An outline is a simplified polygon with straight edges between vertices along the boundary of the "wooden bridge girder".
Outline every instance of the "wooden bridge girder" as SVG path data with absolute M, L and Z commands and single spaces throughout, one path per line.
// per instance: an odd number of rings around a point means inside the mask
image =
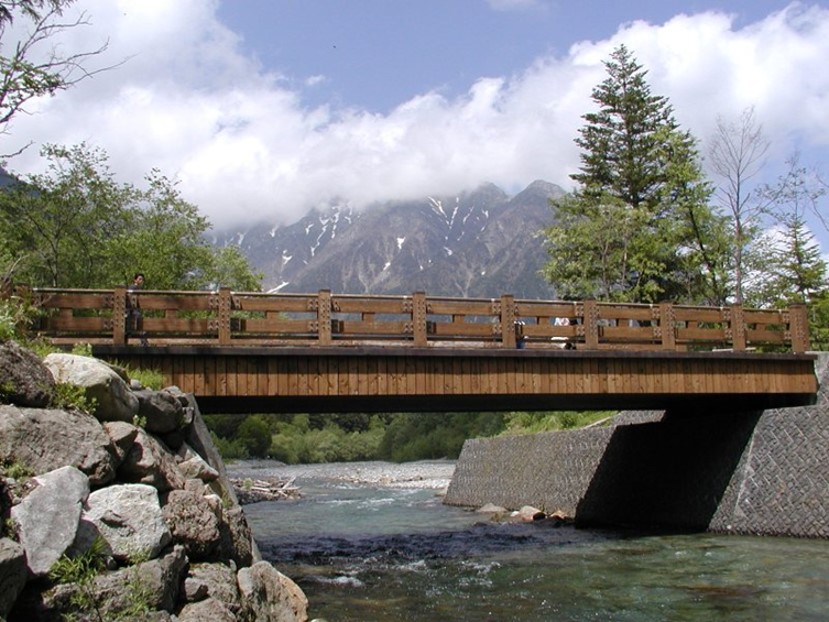
M 702 408 L 710 404 L 726 405 L 733 403 L 745 409 L 813 404 L 817 389 L 813 355 L 720 352 L 712 353 L 608 351 L 557 351 L 412 348 L 281 348 L 155 347 L 143 348 L 95 346 L 97 356 L 133 366 L 161 369 L 165 383 L 196 395 L 203 412 L 365 412 L 466 411 Z

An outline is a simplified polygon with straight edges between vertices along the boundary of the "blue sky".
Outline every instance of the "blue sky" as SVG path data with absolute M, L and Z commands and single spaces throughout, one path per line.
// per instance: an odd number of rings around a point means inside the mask
M 332 200 L 347 201 L 358 208 L 374 201 L 458 192 L 489 180 L 512 193 L 541 178 L 571 188 L 569 176 L 580 164 L 573 140 L 590 105 L 590 90 L 605 77 L 602 61 L 623 42 L 647 69 L 653 92 L 670 97 L 678 121 L 698 138 L 703 155 L 720 117 L 731 121 L 752 105 L 772 145 L 766 175 L 772 179 L 786 157 L 799 148 L 806 163 L 829 174 L 829 3 L 762 0 L 642 0 L 635 2 L 537 0 L 77 0 L 76 10 L 85 12 L 91 23 L 61 40 L 62 50 L 82 49 L 109 40 L 109 50 L 96 63 L 124 63 L 32 106 L 31 115 L 16 119 L 2 153 L 33 140 L 35 147 L 9 162 L 9 169 L 22 174 L 43 169 L 36 150 L 39 143 L 73 144 L 83 141 L 106 150 L 116 176 L 137 184 L 153 167 L 180 181 L 180 189 L 218 228 L 260 221 L 283 225 Z
M 242 49 L 260 60 L 264 66 L 284 74 L 293 87 L 303 91 L 303 100 L 312 106 L 330 102 L 384 113 L 417 94 L 435 90 L 448 97 L 462 96 L 478 78 L 519 74 L 539 58 L 566 55 L 571 45 L 581 41 L 601 41 L 614 35 L 622 24 L 642 20 L 658 25 L 681 13 L 699 13 L 716 9 L 733 15 L 736 29 L 787 6 L 788 2 L 764 0 L 734 0 L 683 2 L 668 0 L 610 1 L 606 0 L 552 1 L 421 0 L 417 1 L 373 0 L 238 0 L 221 2 L 217 17 L 230 28 L 243 36 Z M 319 78 L 315 89 L 303 89 L 305 80 Z

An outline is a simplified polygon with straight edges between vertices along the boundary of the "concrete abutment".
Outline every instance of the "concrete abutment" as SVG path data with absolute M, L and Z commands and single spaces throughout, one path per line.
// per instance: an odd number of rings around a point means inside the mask
M 446 504 L 475 507 L 490 503 L 513 509 L 529 504 L 551 513 L 559 509 L 584 526 L 623 526 L 747 534 L 828 538 L 829 530 L 829 354 L 819 354 L 815 368 L 820 386 L 817 403 L 811 406 L 740 412 L 709 410 L 705 412 L 641 411 L 620 413 L 609 427 L 542 433 L 533 435 L 470 440 L 465 443 L 445 499 Z

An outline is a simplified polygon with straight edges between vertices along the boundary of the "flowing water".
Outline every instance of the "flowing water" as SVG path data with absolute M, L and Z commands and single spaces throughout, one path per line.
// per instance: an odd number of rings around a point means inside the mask
M 443 505 L 435 488 L 442 484 L 427 475 L 436 469 L 438 475 L 451 472 L 451 463 L 417 463 L 402 466 L 373 463 L 285 467 L 262 462 L 233 466 L 231 475 L 295 477 L 303 493 L 299 500 L 257 503 L 244 508 L 264 557 L 301 586 L 310 600 L 309 616 L 333 622 L 358 621 L 568 621 L 829 620 L 829 545 L 828 541 L 693 534 L 674 535 L 585 530 L 543 522 L 528 524 L 494 522 L 477 513 Z M 399 480 L 408 467 L 425 474 Z M 391 472 L 391 476 L 366 477 L 366 473 Z

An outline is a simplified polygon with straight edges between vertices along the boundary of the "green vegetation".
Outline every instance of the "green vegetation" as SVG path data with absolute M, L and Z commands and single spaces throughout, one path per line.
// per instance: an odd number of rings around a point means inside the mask
M 17 461 L 5 461 L 0 463 L 0 476 L 11 478 L 18 480 L 29 478 L 34 475 L 34 473 L 31 468 L 27 465 Z
M 124 369 L 128 377 L 138 381 L 143 387 L 154 390 L 160 390 L 163 386 L 163 376 L 160 370 L 149 368 L 136 368 L 116 362 L 115 365 Z
M 52 401 L 52 407 L 59 409 L 73 409 L 88 413 L 93 413 L 97 407 L 96 400 L 87 396 L 85 388 L 75 384 L 58 382 L 55 386 L 55 392 Z
M 592 91 L 599 111 L 583 115 L 586 122 L 576 142 L 582 150 L 582 171 L 571 176 L 580 186 L 570 195 L 554 202 L 558 219 L 547 231 L 550 259 L 544 271 L 561 296 L 632 302 L 717 300 L 721 293 L 717 284 L 725 257 L 716 250 L 724 237 L 723 219 L 716 217 L 707 202 L 713 190 L 704 177 L 693 136 L 679 128 L 667 99 L 652 94 L 643 69 L 625 46 L 618 47 L 605 64 L 609 77 Z
M 611 413 L 593 412 L 554 412 L 550 413 L 411 413 L 372 415 L 365 414 L 287 415 L 208 415 L 204 418 L 224 459 L 271 458 L 291 464 L 380 460 L 399 462 L 426 459 L 457 458 L 466 439 L 470 438 L 566 429 L 581 427 L 606 418 Z
M 80 554 L 72 556 L 64 554 L 55 563 L 49 571 L 49 579 L 58 584 L 74 584 L 77 588 L 70 597 L 70 605 L 78 612 L 94 614 L 95 619 L 103 620 L 102 614 L 98 607 L 95 595 L 91 588 L 91 582 L 106 569 L 105 541 L 101 538 L 96 538 L 88 550 Z
M 106 568 L 105 541 L 101 538 L 96 538 L 88 550 L 75 556 L 63 555 L 57 560 L 49 572 L 49 578 L 56 583 L 86 583 L 92 580 Z
M 619 46 L 605 63 L 607 78 L 592 91 L 597 110 L 583 115 L 585 122 L 575 143 L 582 149 L 580 171 L 570 177 L 579 185 L 572 194 L 551 202 L 555 221 L 546 231 L 550 259 L 542 271 L 561 297 L 631 302 L 671 302 L 718 305 L 741 303 L 758 308 L 779 308 L 795 303 L 809 304 L 812 347 L 824 350 L 829 344 L 829 276 L 817 242 L 808 225 L 807 216 L 829 228 L 818 207 L 829 186 L 817 173 L 800 166 L 796 155 L 791 158 L 788 169 L 774 184 L 749 184 L 761 172 L 769 146 L 751 108 L 744 112 L 736 124 L 720 120 L 709 150 L 717 187 L 704 177 L 694 137 L 680 129 L 667 98 L 652 94 L 644 70 L 625 46 Z
M 19 261 L 9 268 L 16 281 L 42 286 L 94 288 L 105 288 L 128 283 L 137 268 L 144 272 L 148 288 L 192 290 L 224 285 L 242 290 L 260 289 L 261 275 L 254 273 L 237 248 L 216 249 L 207 242 L 205 234 L 210 227 L 209 221 L 199 213 L 198 208 L 181 197 L 175 183 L 155 170 L 148 174 L 144 188 L 118 183 L 108 167 L 108 156 L 101 150 L 82 144 L 72 147 L 48 145 L 41 152 L 47 163 L 47 173 L 31 176 L 0 194 L 0 257 L 19 257 Z

